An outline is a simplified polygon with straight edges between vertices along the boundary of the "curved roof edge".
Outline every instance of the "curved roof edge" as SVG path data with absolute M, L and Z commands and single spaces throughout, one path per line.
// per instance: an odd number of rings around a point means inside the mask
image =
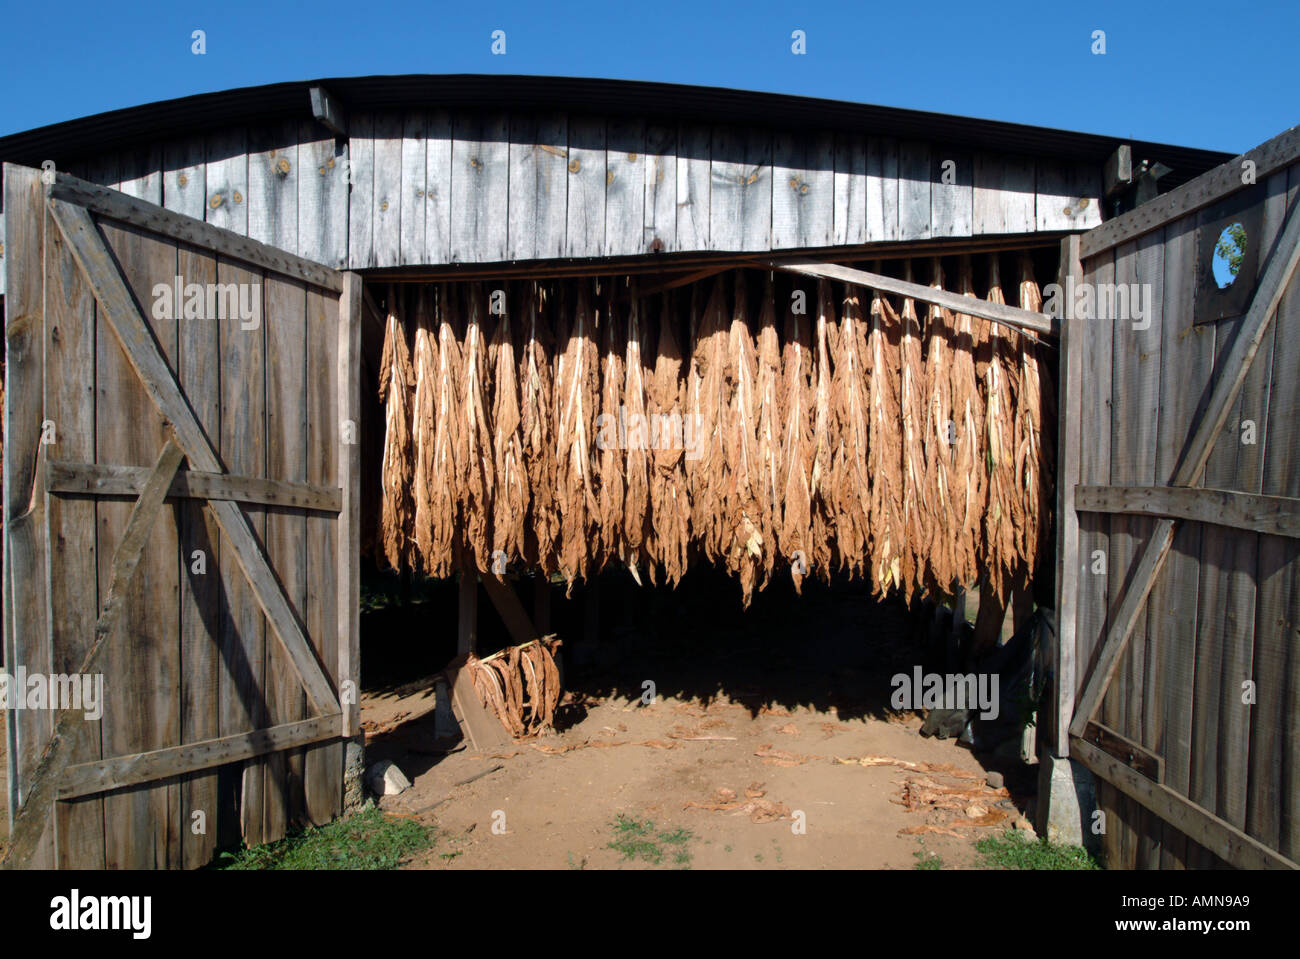
M 1135 158 L 1162 162 L 1174 171 L 1161 180 L 1164 188 L 1175 186 L 1233 157 L 1222 152 L 990 120 L 800 96 L 652 82 L 583 78 L 461 74 L 375 76 L 286 82 L 197 95 L 126 108 L 0 137 L 0 159 L 34 165 L 51 156 L 70 158 L 124 147 L 135 143 L 233 124 L 311 116 L 309 88 L 321 84 L 349 110 L 374 111 L 433 105 L 445 109 L 486 109 L 525 112 L 544 110 L 636 116 L 678 122 L 703 122 L 791 129 L 847 130 L 908 139 L 938 140 L 958 147 L 1103 162 L 1120 143 L 1132 143 Z

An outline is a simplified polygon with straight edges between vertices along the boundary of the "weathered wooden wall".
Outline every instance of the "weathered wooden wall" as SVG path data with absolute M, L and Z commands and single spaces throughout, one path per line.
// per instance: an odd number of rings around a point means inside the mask
M 1179 522 L 1172 546 L 1101 705 L 1099 721 L 1163 759 L 1165 785 L 1286 857 L 1300 859 L 1300 561 L 1300 539 L 1241 528 L 1224 513 L 1214 522 Z M 1235 374 L 1226 362 L 1245 318 L 1194 324 L 1199 246 L 1217 240 L 1217 229 L 1197 235 L 1212 209 L 1193 210 L 1089 255 L 1084 236 L 1083 279 L 1089 284 L 1142 283 L 1152 296 L 1149 327 L 1122 316 L 1072 324 L 1070 349 L 1082 352 L 1078 420 L 1068 425 L 1080 441 L 1080 486 L 1169 487 L 1217 383 Z M 1300 375 L 1300 278 L 1292 278 L 1205 469 L 1204 488 L 1300 498 Z M 1077 689 L 1082 688 L 1123 596 L 1132 589 L 1137 559 L 1156 525 L 1154 516 L 1080 509 L 1077 614 L 1074 632 Z M 1098 781 L 1100 807 L 1107 815 L 1102 847 L 1109 866 L 1123 868 L 1192 868 L 1222 866 L 1220 859 L 1105 781 Z M 1259 274 L 1300 191 L 1300 163 L 1261 179 L 1262 228 L 1247 241 L 1259 245 Z M 1244 682 L 1256 683 L 1257 702 L 1243 703 Z M 1254 285 L 1258 276 L 1242 276 L 1236 282 Z
M 933 143 L 843 133 L 662 125 L 624 118 L 559 114 L 475 114 L 434 111 L 351 115 L 348 138 L 337 140 L 312 120 L 225 130 L 59 166 L 72 173 L 268 242 L 333 267 L 352 269 L 634 255 L 651 252 L 762 251 L 1086 229 L 1099 223 L 1100 169 L 1089 163 L 952 149 Z

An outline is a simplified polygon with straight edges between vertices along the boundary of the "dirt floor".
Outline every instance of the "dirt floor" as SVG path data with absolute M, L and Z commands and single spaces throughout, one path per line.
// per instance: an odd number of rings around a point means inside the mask
M 567 695 L 554 731 L 483 756 L 462 744 L 434 740 L 433 689 L 399 695 L 391 662 L 373 666 L 390 680 L 369 685 L 361 703 L 369 763 L 391 758 L 412 781 L 412 789 L 380 800 L 381 809 L 437 826 L 439 839 L 409 868 L 916 868 L 918 852 L 939 856 L 945 869 L 976 865 L 975 840 L 1014 826 L 1032 801 L 1036 769 L 1012 757 L 979 757 L 953 741 L 921 738 L 921 718 L 888 710 L 889 676 L 924 658 L 908 636 L 903 608 L 878 605 L 862 592 L 806 587 L 803 599 L 770 595 L 744 614 L 710 591 L 718 583 L 698 583 L 677 592 L 601 587 L 601 642 L 593 649 L 570 643 L 565 658 Z M 837 762 L 870 756 L 900 760 L 904 763 L 867 766 Z M 987 785 L 988 770 L 1004 775 L 1005 789 Z M 655 702 L 643 703 L 646 681 L 655 683 Z

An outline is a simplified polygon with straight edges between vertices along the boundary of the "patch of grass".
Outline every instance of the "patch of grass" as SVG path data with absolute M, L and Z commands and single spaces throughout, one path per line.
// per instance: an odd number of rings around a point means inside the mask
M 1015 830 L 1008 830 L 1002 836 L 981 838 L 976 844 L 976 849 L 983 859 L 982 865 L 986 868 L 1029 870 L 1095 870 L 1101 868 L 1095 858 L 1082 847 L 1050 843 L 1044 838 L 1033 840 L 1027 839 Z
M 579 862 L 575 862 L 574 855 L 571 851 L 567 853 L 569 868 L 573 870 L 585 870 L 587 863 L 587 858 L 583 857 Z
M 915 869 L 936 871 L 944 869 L 944 864 L 942 858 L 938 855 L 923 847 L 913 853 L 917 860 Z
M 394 869 L 433 843 L 437 830 L 408 819 L 388 817 L 373 805 L 322 827 L 311 827 L 294 833 L 277 842 L 220 854 L 211 868 L 242 870 L 375 870 Z
M 653 821 L 639 821 L 619 814 L 611 824 L 616 836 L 607 846 L 621 853 L 625 861 L 641 859 L 654 865 L 662 864 L 666 851 L 663 847 L 668 845 L 673 853 L 673 863 L 683 868 L 688 868 L 691 861 L 689 842 L 694 837 L 692 831 L 682 828 L 669 831 L 658 830 Z

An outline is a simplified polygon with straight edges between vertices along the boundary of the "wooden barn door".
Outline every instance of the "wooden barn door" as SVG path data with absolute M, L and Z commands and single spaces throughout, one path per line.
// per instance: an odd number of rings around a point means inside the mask
M 6 164 L 4 180 L 9 271 L 5 321 L 8 356 L 4 460 L 4 629 L 7 670 L 81 678 L 83 692 L 103 688 L 92 708 L 10 709 L 15 745 L 10 758 L 12 843 L 6 864 L 95 868 L 198 867 L 221 845 L 274 841 L 297 823 L 328 821 L 341 811 L 344 739 L 357 728 L 357 429 L 360 280 L 223 230 L 74 178 Z
M 1087 288 L 1094 304 L 1063 321 L 1060 487 L 1060 724 L 1053 741 L 1054 752 L 1080 760 L 1096 774 L 1107 863 L 1124 868 L 1242 867 L 1295 868 L 1300 856 L 1300 645 L 1300 365 L 1300 127 L 1180 188 L 1064 244 L 1067 274 L 1077 289 Z M 1234 280 L 1223 289 L 1211 266 L 1224 227 L 1244 226 L 1247 243 Z M 1127 310 L 1114 291 L 1127 287 Z M 1096 309 L 1108 296 L 1115 309 Z

